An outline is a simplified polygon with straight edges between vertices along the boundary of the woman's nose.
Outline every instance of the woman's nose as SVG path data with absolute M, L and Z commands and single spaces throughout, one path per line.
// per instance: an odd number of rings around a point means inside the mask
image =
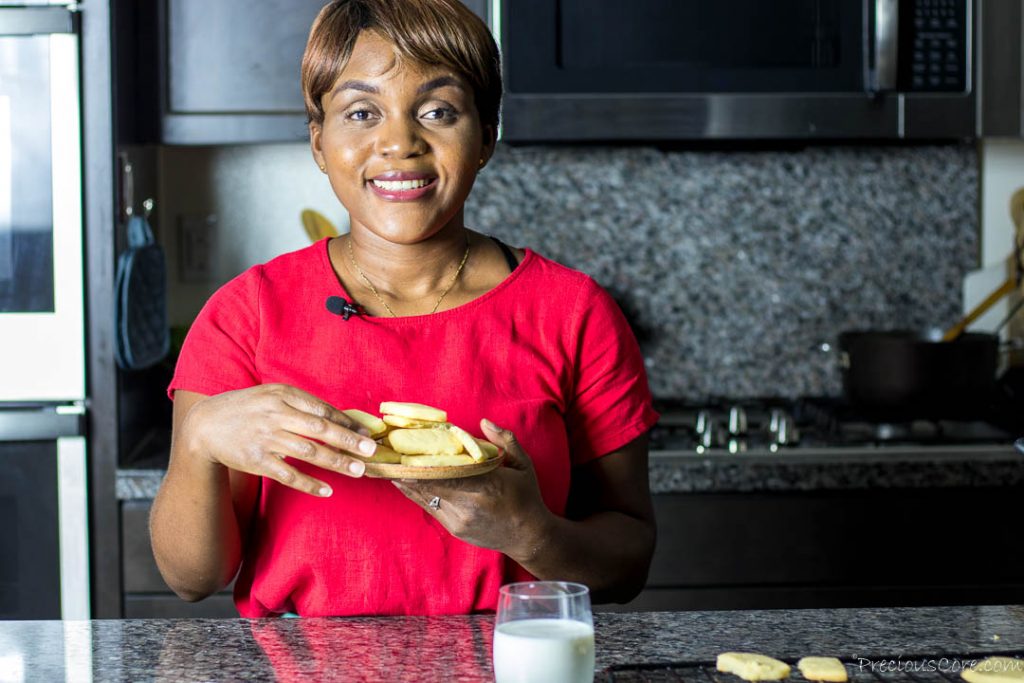
M 377 151 L 381 156 L 403 158 L 424 153 L 426 145 L 416 121 L 411 121 L 404 117 L 386 119 L 377 129 L 378 135 L 376 143 Z

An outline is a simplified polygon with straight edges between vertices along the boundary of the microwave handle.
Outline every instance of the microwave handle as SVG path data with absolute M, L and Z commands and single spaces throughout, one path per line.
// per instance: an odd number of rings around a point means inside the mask
M 894 91 L 897 86 L 899 0 L 873 0 L 874 6 L 873 17 L 874 21 L 872 46 L 874 67 L 870 87 L 873 92 Z

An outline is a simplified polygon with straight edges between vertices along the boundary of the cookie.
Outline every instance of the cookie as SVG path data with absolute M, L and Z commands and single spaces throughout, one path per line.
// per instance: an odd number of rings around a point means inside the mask
M 780 680 L 787 677 L 790 672 L 790 666 L 784 662 L 761 654 L 740 652 L 728 652 L 717 655 L 716 666 L 719 671 L 736 675 L 745 680 L 751 681 L 774 680 Z
M 464 430 L 454 425 L 448 424 L 444 428 L 460 442 L 465 452 L 469 454 L 474 461 L 480 461 L 485 458 L 485 454 L 475 438 Z
M 387 424 L 380 418 L 366 412 L 356 409 L 346 409 L 341 412 L 362 426 L 366 427 L 370 432 L 369 437 L 375 438 L 385 433 L 388 428 Z
M 447 413 L 440 409 L 418 403 L 387 401 L 380 404 L 379 412 L 383 415 L 394 415 L 411 419 L 435 422 L 447 422 Z
M 816 681 L 824 681 L 834 683 L 841 683 L 848 680 L 846 668 L 839 659 L 832 657 L 823 657 L 811 656 L 801 658 L 797 663 L 798 668 L 805 678 Z
M 387 414 L 382 416 L 382 421 L 387 425 L 402 428 L 432 428 L 437 426 L 441 423 L 425 420 L 414 419 L 397 415 Z
M 404 455 L 455 455 L 463 452 L 463 446 L 459 439 L 446 429 L 393 429 L 386 437 L 391 448 Z
M 460 466 L 472 464 L 476 462 L 471 456 L 464 455 L 409 455 L 401 457 L 401 464 L 405 466 L 426 467 L 443 467 Z
M 1002 656 L 993 656 L 980 661 L 970 668 L 965 670 L 961 673 L 962 678 L 970 683 L 1024 683 L 1024 659 L 1019 659 Z

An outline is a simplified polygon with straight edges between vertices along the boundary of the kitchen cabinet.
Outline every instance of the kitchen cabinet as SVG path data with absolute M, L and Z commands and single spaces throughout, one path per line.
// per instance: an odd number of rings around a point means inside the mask
M 165 0 L 162 37 L 166 45 L 166 60 L 162 73 L 165 100 L 162 120 L 161 141 L 167 143 L 201 144 L 303 140 L 307 134 L 304 109 L 299 80 L 301 59 L 311 23 L 324 4 L 323 0 L 265 0 L 259 3 L 237 0 L 210 3 L 203 0 Z
M 1024 603 L 1024 549 L 1019 542 L 1021 487 L 998 487 L 682 493 L 657 494 L 653 498 L 658 524 L 658 543 L 645 590 L 627 605 L 598 605 L 600 612 L 691 610 L 809 608 Z M 194 605 L 181 600 L 165 586 L 153 560 L 148 533 L 149 500 L 122 501 L 124 615 L 131 618 L 200 616 L 223 617 L 237 616 L 229 589 Z
M 151 9 L 122 0 L 115 0 L 120 86 L 117 90 L 121 117 L 133 129 L 124 143 L 215 144 L 294 142 L 307 140 L 306 116 L 299 81 L 301 60 L 311 23 L 326 0 L 220 0 L 214 4 L 203 0 L 158 0 Z M 486 0 L 467 0 L 466 5 L 486 19 Z M 159 127 L 130 120 L 149 116 L 159 119 Z
M 645 592 L 623 609 L 751 609 L 960 604 L 1024 601 L 1024 548 L 1020 543 L 1019 486 L 966 488 L 671 494 L 654 495 L 658 527 L 658 544 Z

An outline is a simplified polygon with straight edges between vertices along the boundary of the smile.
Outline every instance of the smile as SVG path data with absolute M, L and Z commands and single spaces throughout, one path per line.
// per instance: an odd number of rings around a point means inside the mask
M 377 187 L 384 190 L 393 191 L 418 189 L 430 184 L 431 180 L 425 179 L 411 180 L 391 181 L 379 180 L 375 179 L 370 181 Z
M 430 193 L 435 189 L 438 179 L 434 178 L 425 178 L 398 180 L 371 179 L 368 185 L 377 196 L 387 201 L 409 201 L 416 200 Z

